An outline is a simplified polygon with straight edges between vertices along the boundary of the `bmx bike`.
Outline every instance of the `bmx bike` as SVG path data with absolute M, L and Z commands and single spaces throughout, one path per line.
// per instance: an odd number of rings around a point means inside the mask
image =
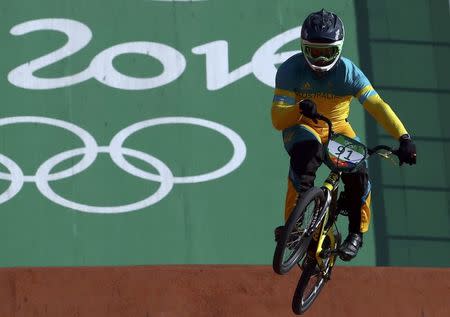
M 299 196 L 296 206 L 287 220 L 278 240 L 273 259 L 273 270 L 277 273 L 282 275 L 288 273 L 297 263 L 302 269 L 302 273 L 296 288 L 292 302 L 292 308 L 295 314 L 302 314 L 310 307 L 325 285 L 330 279 L 331 273 L 336 261 L 341 243 L 341 237 L 336 224 L 339 214 L 345 214 L 345 210 L 340 207 L 338 196 L 341 174 L 353 172 L 362 166 L 371 155 L 376 154 L 388 159 L 392 159 L 398 156 L 398 151 L 384 145 L 380 145 L 370 149 L 360 142 L 344 135 L 333 132 L 331 120 L 319 114 L 317 118 L 326 122 L 329 128 L 328 140 L 323 148 L 324 163 L 330 168 L 330 173 L 321 187 L 314 187 Z

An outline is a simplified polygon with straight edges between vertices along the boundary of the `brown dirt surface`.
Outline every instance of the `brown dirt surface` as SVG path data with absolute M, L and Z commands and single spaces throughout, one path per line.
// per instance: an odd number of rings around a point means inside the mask
M 295 269 L 286 276 L 278 276 L 267 266 L 185 266 L 90 267 L 64 268 L 0 268 L 0 317 L 65 317 L 100 316 L 117 317 L 222 316 L 295 316 L 291 311 L 291 300 L 300 273 L 300 269 Z M 362 267 L 337 267 L 330 281 L 305 316 L 369 316 L 450 317 L 450 269 Z

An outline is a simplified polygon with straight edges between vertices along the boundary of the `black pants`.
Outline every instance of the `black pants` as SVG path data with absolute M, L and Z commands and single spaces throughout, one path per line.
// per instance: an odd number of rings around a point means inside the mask
M 290 179 L 294 184 L 299 194 L 314 186 L 314 182 L 317 170 L 323 162 L 323 145 L 316 140 L 306 140 L 294 144 L 289 152 L 290 158 Z M 349 232 L 360 232 L 362 213 L 361 209 L 367 198 L 370 188 L 369 177 L 367 169 L 364 164 L 357 172 L 351 173 L 342 173 L 342 180 L 344 184 L 344 188 L 347 198 L 347 205 L 349 213 Z

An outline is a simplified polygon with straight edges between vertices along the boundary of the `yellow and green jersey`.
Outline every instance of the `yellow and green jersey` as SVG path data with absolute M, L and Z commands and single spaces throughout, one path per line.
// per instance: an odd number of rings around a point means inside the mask
M 303 99 L 310 99 L 316 103 L 318 112 L 331 120 L 336 127 L 345 124 L 350 112 L 350 103 L 353 97 L 357 98 L 364 107 L 390 135 L 397 139 L 407 132 L 402 123 L 387 103 L 382 100 L 362 71 L 348 59 L 343 57 L 331 71 L 321 74 L 317 74 L 309 67 L 302 53 L 298 53 L 284 62 L 278 69 L 276 77 L 276 85 L 272 107 L 272 121 L 275 128 L 279 130 L 283 130 L 298 124 L 305 124 L 319 130 L 326 128 L 326 124 L 320 121 L 316 124 L 301 115 L 297 103 Z

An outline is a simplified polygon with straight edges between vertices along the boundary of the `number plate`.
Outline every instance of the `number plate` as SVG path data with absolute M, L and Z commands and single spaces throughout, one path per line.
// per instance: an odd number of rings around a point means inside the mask
M 361 143 L 353 139 L 347 137 L 343 135 L 335 134 L 330 140 L 327 147 L 328 156 L 329 160 L 333 166 L 342 169 L 350 169 L 356 167 L 360 163 L 366 158 L 366 147 Z

